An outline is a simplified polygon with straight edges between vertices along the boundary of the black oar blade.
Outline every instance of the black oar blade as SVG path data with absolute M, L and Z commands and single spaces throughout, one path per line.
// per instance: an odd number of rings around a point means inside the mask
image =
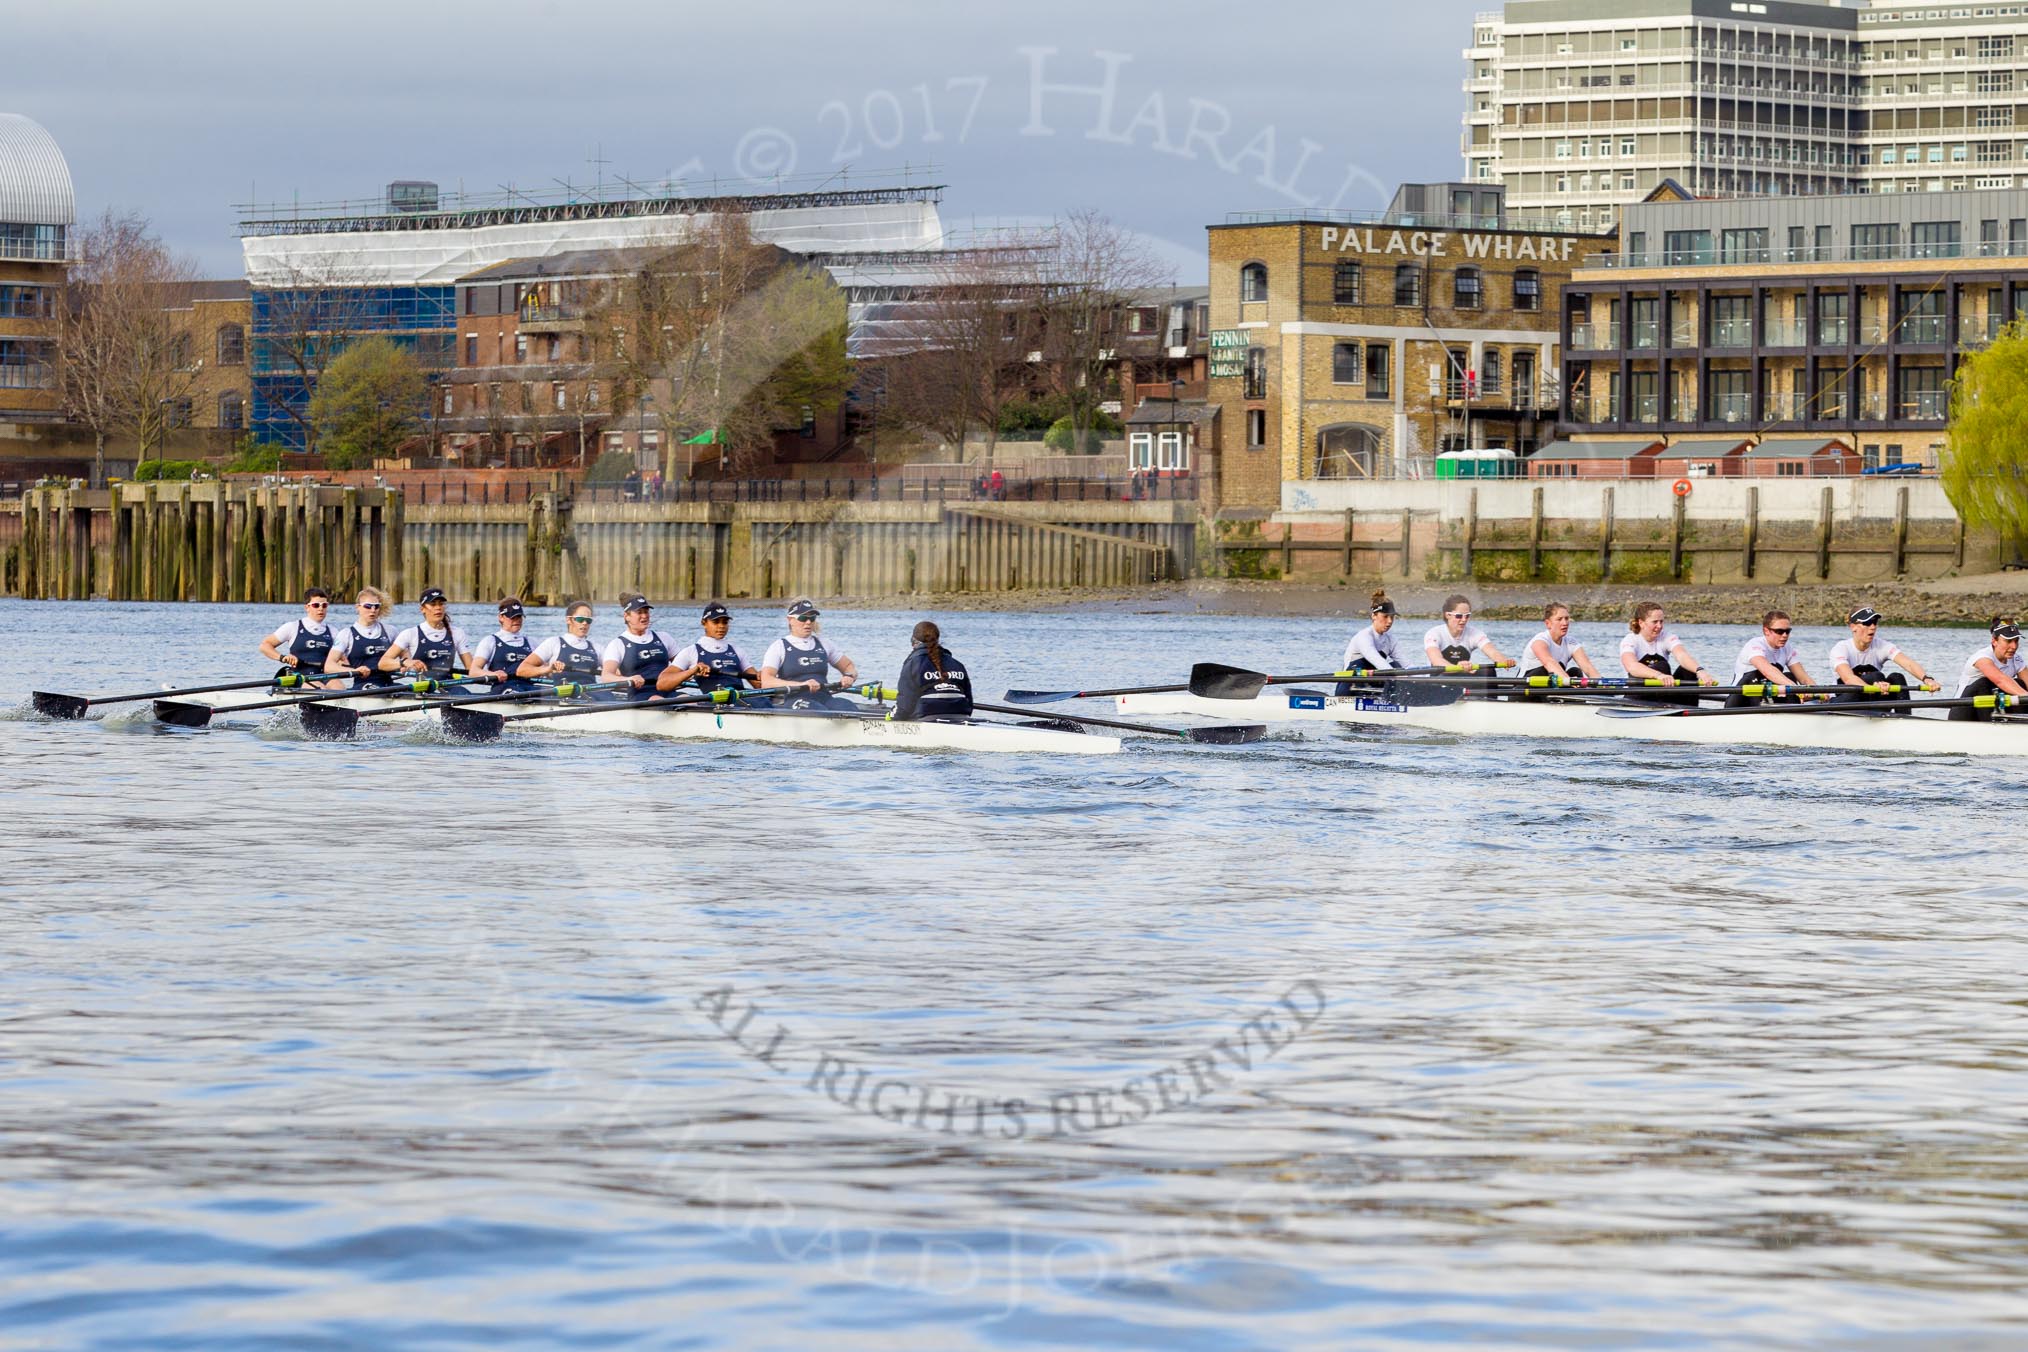
M 1080 693 L 1064 691 L 1048 692 L 1017 690 L 1008 690 L 1003 697 L 1008 703 L 1023 704 L 1042 704 L 1066 701 L 1079 697 Z
M 1087 733 L 1088 729 L 1081 723 L 1062 718 L 1052 718 L 1045 717 L 1025 720 L 1015 726 L 1081 734 Z
M 451 736 L 465 742 L 479 743 L 495 741 L 500 735 L 506 721 L 502 715 L 481 710 L 452 706 L 440 710 L 440 716 L 444 729 Z
M 1192 666 L 1189 693 L 1203 698 L 1242 700 L 1256 698 L 1266 686 L 1267 678 L 1266 674 L 1214 663 L 1199 663 Z
M 304 732 L 310 739 L 330 741 L 351 739 L 356 733 L 360 715 L 354 710 L 328 704 L 306 704 L 298 707 Z
M 214 711 L 211 706 L 172 700 L 156 700 L 153 704 L 154 717 L 159 721 L 176 726 L 197 728 L 206 727 Z
M 1377 696 L 1380 700 L 1405 707 L 1437 707 L 1457 703 L 1466 692 L 1462 686 L 1407 680 L 1409 681 L 1389 681 L 1380 685 Z
M 31 703 L 36 712 L 48 718 L 70 720 L 83 719 L 89 707 L 89 699 L 66 694 L 36 691 L 31 693 Z
M 1229 725 L 1188 729 L 1189 740 L 1196 743 L 1223 745 L 1235 745 L 1257 742 L 1266 735 L 1267 729 L 1263 724 L 1248 725 Z

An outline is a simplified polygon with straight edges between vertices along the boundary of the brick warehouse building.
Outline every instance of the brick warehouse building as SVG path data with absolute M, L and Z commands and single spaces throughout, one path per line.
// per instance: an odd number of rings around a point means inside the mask
M 1225 511 L 1271 509 L 1281 506 L 1285 484 L 1303 480 L 1398 476 L 1421 472 L 1441 450 L 1494 445 L 1523 453 L 1549 440 L 1558 404 L 1558 299 L 1573 270 L 1616 246 L 1613 237 L 1525 227 L 1505 214 L 1499 188 L 1413 184 L 1376 220 L 1304 212 L 1245 214 L 1209 229 L 1210 328 L 1209 402 L 1218 409 L 1223 447 L 1215 507 Z M 1408 210 L 1434 200 L 1436 211 Z
M 1853 447 L 1865 467 L 1902 462 L 1935 466 L 1946 437 L 1948 385 L 1962 353 L 1990 341 L 2012 318 L 2028 314 L 2028 189 L 1715 201 L 1656 201 L 1627 208 L 1622 225 L 1623 249 L 1573 273 L 1565 299 L 1563 344 L 1566 357 L 1564 432 L 1579 437 L 1834 437 Z

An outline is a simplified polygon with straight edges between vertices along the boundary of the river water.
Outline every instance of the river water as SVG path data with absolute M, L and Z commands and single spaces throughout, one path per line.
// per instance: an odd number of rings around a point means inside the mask
M 636 1346 L 702 1348 L 1675 1346 L 2018 1347 L 2028 1340 L 2028 1031 L 2018 838 L 2028 763 L 1664 746 L 1464 742 L 1434 734 L 1339 731 L 1226 748 L 1132 741 L 1119 757 L 1031 759 L 513 736 L 473 748 L 388 729 L 352 745 L 303 742 L 288 722 L 166 731 L 134 715 L 56 725 L 15 714 L 0 725 L 8 784 L 0 905 L 0 1346 Z M 957 614 L 945 629 L 982 689 L 1179 679 L 1198 658 L 1285 671 L 1334 666 L 1346 620 L 1107 615 Z M 258 671 L 252 645 L 291 609 L 0 602 L 0 705 L 42 688 L 101 693 Z M 912 615 L 832 613 L 824 629 L 872 674 L 897 669 Z M 1959 631 L 1891 635 L 1948 678 L 1983 636 Z M 1688 627 L 1684 637 L 1716 665 L 1753 631 Z M 732 635 L 756 656 L 778 621 L 743 609 Z M 1513 652 L 1535 627 L 1489 625 Z M 1840 635 L 1804 632 L 1813 664 Z

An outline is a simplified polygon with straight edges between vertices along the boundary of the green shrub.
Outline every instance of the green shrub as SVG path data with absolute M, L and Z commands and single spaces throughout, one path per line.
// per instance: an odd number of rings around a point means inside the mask
M 586 472 L 585 481 L 591 483 L 616 483 L 624 481 L 628 473 L 636 467 L 637 461 L 634 452 L 609 450 L 602 453 L 597 460 Z
M 137 466 L 133 477 L 135 482 L 160 481 L 188 481 L 195 472 L 206 467 L 206 462 L 191 460 L 158 460 L 141 461 Z
M 233 457 L 222 468 L 223 473 L 274 473 L 280 470 L 285 449 L 279 445 L 261 442 L 250 434 L 237 443 Z

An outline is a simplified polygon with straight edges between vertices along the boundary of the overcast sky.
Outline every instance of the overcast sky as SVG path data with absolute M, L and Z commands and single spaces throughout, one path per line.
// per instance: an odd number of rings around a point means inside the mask
M 1204 227 L 1235 211 L 1324 207 L 1378 209 L 1394 182 L 1456 177 L 1463 60 L 1472 14 L 1491 0 L 1353 0 L 1150 6 L 1035 0 L 1016 6 L 755 0 L 740 4 L 432 0 L 172 5 L 134 3 L 13 5 L 5 16 L 9 65 L 0 110 L 26 114 L 50 129 L 71 164 L 81 218 L 110 206 L 139 211 L 213 276 L 241 276 L 236 204 L 375 197 L 394 178 L 435 179 L 449 190 L 562 192 L 561 181 L 684 179 L 695 188 L 786 175 L 785 186 L 871 181 L 909 166 L 934 165 L 947 227 L 1026 221 L 1090 206 L 1146 234 L 1175 261 L 1179 281 L 1203 280 Z

